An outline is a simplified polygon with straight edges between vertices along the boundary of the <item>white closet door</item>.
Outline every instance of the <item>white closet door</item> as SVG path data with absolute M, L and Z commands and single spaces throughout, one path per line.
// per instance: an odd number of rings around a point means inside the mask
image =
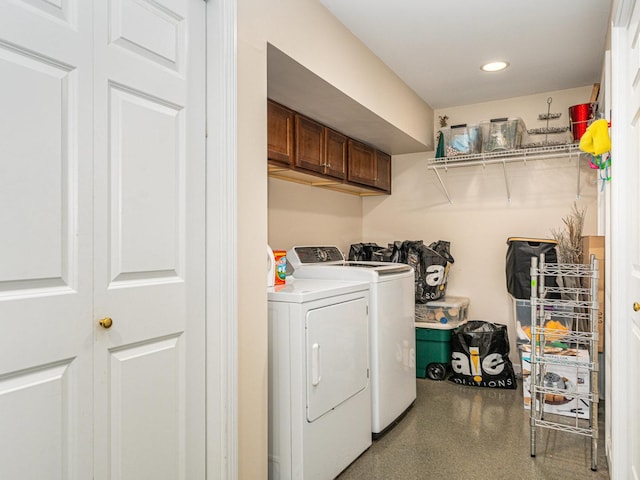
M 619 160 L 613 166 L 612 189 L 612 221 L 616 229 L 612 236 L 612 313 L 611 320 L 612 402 L 606 406 L 612 411 L 612 444 L 610 448 L 612 478 L 640 480 L 640 410 L 637 399 L 640 394 L 640 384 L 636 366 L 640 359 L 640 200 L 638 193 L 640 142 L 640 56 L 640 2 L 632 0 L 615 2 L 617 9 L 613 16 L 615 28 L 612 33 L 613 77 L 612 158 Z
M 204 82 L 205 3 L 201 0 L 113 0 L 95 2 L 95 144 L 94 148 L 95 188 L 94 248 L 95 318 L 111 317 L 112 327 L 98 329 L 95 338 L 95 479 L 166 480 L 204 478 L 204 251 L 205 109 Z
M 164 479 L 203 478 L 205 462 L 204 411 L 204 81 L 205 3 L 201 0 L 0 0 L 0 226 L 0 479 Z M 105 329 L 97 321 L 110 316 L 114 324 Z
M 92 345 L 93 327 L 91 322 L 92 134 L 91 88 L 92 68 L 91 1 L 0 0 L 0 372 L 0 478 L 28 480 L 87 479 L 92 477 Z

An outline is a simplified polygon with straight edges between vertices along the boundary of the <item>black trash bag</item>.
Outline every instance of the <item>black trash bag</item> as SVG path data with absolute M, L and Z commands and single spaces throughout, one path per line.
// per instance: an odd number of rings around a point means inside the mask
M 397 263 L 402 263 L 409 264 L 409 259 L 412 258 L 414 263 L 417 263 L 417 251 L 423 244 L 423 240 L 412 241 L 407 240 L 403 241 L 394 241 L 393 244 L 389 244 L 387 248 L 391 253 L 390 262 Z
M 404 263 L 413 267 L 415 276 L 415 302 L 421 304 L 440 299 L 446 295 L 446 284 L 450 267 L 454 260 L 449 251 L 450 242 L 441 240 L 426 246 L 422 240 L 406 240 L 402 242 L 396 241 L 387 248 L 385 254 L 391 249 L 390 261 L 396 263 Z
M 362 260 L 365 254 L 362 242 L 357 244 L 352 244 L 349 251 L 348 258 L 349 261 L 358 261 Z
M 452 373 L 449 380 L 457 384 L 491 388 L 516 389 L 517 385 L 512 363 L 509 358 L 509 342 L 506 325 L 497 324 L 483 321 L 470 321 L 454 330 L 451 339 L 451 363 Z
M 380 249 L 382 250 L 372 251 L 371 261 L 384 262 L 392 262 L 395 254 L 396 250 L 395 244 L 390 244 L 385 248 Z
M 530 274 L 531 262 L 531 257 L 538 257 L 542 254 L 545 254 L 545 263 L 557 263 L 556 240 L 531 239 L 527 238 L 509 238 L 507 242 L 508 246 L 506 257 L 506 276 L 507 290 L 515 299 L 530 299 L 531 295 L 531 278 Z M 551 276 L 545 276 L 545 285 L 551 287 L 556 287 L 557 285 L 555 277 Z M 552 298 L 559 298 L 557 295 Z
M 420 263 L 416 269 L 416 294 L 415 301 L 420 304 L 437 300 L 445 296 L 449 271 L 454 260 L 449 251 L 450 242 L 440 240 L 429 245 L 430 246 L 421 245 L 419 249 L 419 259 Z
M 373 253 L 384 248 L 380 246 L 375 243 L 360 243 L 356 244 L 351 244 L 348 259 L 350 261 L 371 261 Z

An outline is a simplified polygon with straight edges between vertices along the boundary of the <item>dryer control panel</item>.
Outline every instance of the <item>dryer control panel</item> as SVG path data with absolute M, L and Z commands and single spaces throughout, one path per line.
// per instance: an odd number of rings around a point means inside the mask
M 296 246 L 289 251 L 287 260 L 289 261 L 294 268 L 303 265 L 307 265 L 325 263 L 334 263 L 343 264 L 345 259 L 341 251 L 336 246 Z

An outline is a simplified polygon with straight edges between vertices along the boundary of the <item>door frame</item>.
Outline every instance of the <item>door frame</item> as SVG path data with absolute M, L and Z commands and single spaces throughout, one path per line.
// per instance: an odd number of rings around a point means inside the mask
M 633 367 L 626 364 L 629 357 L 629 341 L 624 321 L 629 315 L 628 299 L 630 294 L 628 287 L 630 271 L 629 264 L 631 247 L 627 232 L 637 207 L 628 203 L 636 197 L 632 194 L 637 187 L 633 185 L 633 170 L 629 156 L 631 139 L 626 128 L 627 106 L 631 100 L 627 85 L 626 59 L 628 54 L 626 29 L 636 0 L 614 0 L 611 18 L 611 59 L 612 153 L 611 203 L 610 208 L 611 228 L 610 249 L 611 257 L 610 268 L 611 284 L 607 289 L 610 296 L 611 314 L 610 329 L 606 339 L 605 349 L 610 354 L 609 378 L 610 398 L 606 398 L 607 408 L 611 413 L 611 435 L 606 446 L 611 478 L 626 478 L 631 456 L 627 440 L 627 411 L 630 405 L 629 396 L 629 384 L 633 381 L 629 376 Z
M 207 5 L 207 75 L 206 206 L 206 353 L 206 403 L 207 417 L 206 478 L 212 480 L 222 478 L 233 480 L 238 478 L 238 422 L 237 418 L 238 390 L 237 276 L 236 272 L 237 246 L 237 52 L 236 44 L 237 0 L 208 0 Z

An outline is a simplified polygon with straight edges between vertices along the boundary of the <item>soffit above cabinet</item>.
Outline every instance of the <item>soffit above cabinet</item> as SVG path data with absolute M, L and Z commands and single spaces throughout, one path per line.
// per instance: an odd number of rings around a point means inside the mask
M 286 106 L 336 130 L 350 137 L 371 145 L 380 150 L 392 155 L 421 152 L 432 150 L 425 145 L 380 117 L 309 70 L 275 47 L 269 44 L 267 49 L 268 79 L 268 98 Z

